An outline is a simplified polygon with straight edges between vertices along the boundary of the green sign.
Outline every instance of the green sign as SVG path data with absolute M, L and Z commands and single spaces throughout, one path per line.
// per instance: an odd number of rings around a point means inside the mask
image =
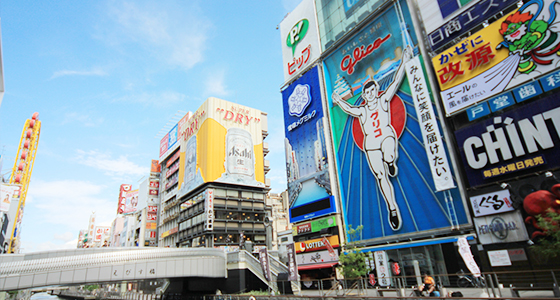
M 336 223 L 336 219 L 333 215 L 329 217 L 317 220 L 311 222 L 311 228 L 312 232 L 317 232 L 325 228 L 333 227 L 337 225 Z
M 292 48 L 292 55 L 296 54 L 295 53 L 295 49 L 298 43 L 303 39 L 307 32 L 309 27 L 309 21 L 306 19 L 301 19 L 297 24 L 293 26 L 288 35 L 286 43 L 287 43 L 287 46 Z

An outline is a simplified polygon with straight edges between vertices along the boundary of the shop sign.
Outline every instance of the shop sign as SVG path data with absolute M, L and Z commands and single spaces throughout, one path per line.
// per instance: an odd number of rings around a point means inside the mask
M 515 211 L 506 213 L 477 218 L 473 218 L 478 235 L 481 244 L 507 243 L 512 242 L 526 241 L 529 239 L 520 211 Z
M 474 120 L 490 114 L 491 112 L 486 101 L 482 103 L 478 104 L 469 108 L 466 110 L 468 117 L 469 121 L 473 121 Z
M 466 238 L 467 237 L 460 237 L 457 241 L 458 251 L 460 254 L 464 262 L 471 273 L 476 277 L 480 277 L 481 275 L 480 269 L 475 261 L 471 251 L 470 246 Z
M 157 210 L 157 206 L 147 206 L 147 209 L 148 213 L 157 213 L 158 209 Z
M 335 216 L 331 216 L 327 217 L 316 220 L 299 225 L 295 226 L 293 226 L 293 236 L 306 233 L 318 232 L 324 229 L 336 226 L 337 225 Z
M 289 14 L 284 19 L 280 24 L 280 33 L 282 41 L 282 50 L 284 74 L 284 78 L 286 82 L 293 78 L 302 71 L 312 64 L 321 55 L 321 47 L 319 41 L 319 37 L 317 29 L 317 23 L 314 4 L 314 0 L 304 0 Z
M 267 281 L 269 281 L 272 279 L 271 276 L 270 263 L 267 248 L 265 247 L 259 250 L 259 258 L 261 265 L 263 273 Z
M 149 195 L 155 196 L 159 195 L 159 190 L 149 190 Z
M 390 286 L 391 284 L 391 279 L 390 268 L 388 265 L 387 255 L 385 251 L 375 251 L 374 254 L 377 276 L 379 281 L 379 285 L 382 286 Z
M 213 199 L 214 201 L 214 194 L 213 189 L 208 189 L 206 192 L 206 201 L 205 205 L 206 213 L 206 230 L 210 230 L 209 231 L 213 230 L 214 212 Z
M 321 264 L 333 262 L 338 262 L 339 258 L 337 251 L 335 251 L 335 255 L 330 255 L 328 251 L 324 250 L 310 253 L 306 253 L 296 254 L 297 266 L 312 265 L 317 264 Z
M 556 53 L 560 50 L 560 37 L 552 32 L 552 26 L 548 26 L 555 20 L 555 14 L 548 17 L 548 11 L 555 11 L 556 0 L 530 0 L 518 9 L 508 14 L 467 38 L 435 56 L 432 61 L 440 88 L 445 110 L 448 115 L 455 113 L 481 101 L 531 80 L 538 75 L 545 74 L 555 70 L 560 58 Z M 519 91 L 519 96 L 523 98 L 531 97 L 537 92 L 538 82 L 533 86 L 529 86 Z
M 542 90 L 538 81 L 535 81 L 522 86 L 515 89 L 512 92 L 514 95 L 517 102 L 521 102 L 535 97 L 541 94 Z
M 512 211 L 514 210 L 512 203 L 510 193 L 508 189 L 493 192 L 472 197 L 470 199 L 471 204 L 475 217 L 477 217 L 495 214 Z
M 525 250 L 522 248 L 518 248 L 520 249 L 508 249 L 508 254 L 511 261 L 527 261 L 528 259 L 526 255 Z
M 547 92 L 556 88 L 560 86 L 560 71 L 551 74 L 543 77 L 539 80 L 541 84 L 544 91 Z
M 169 168 L 166 172 L 166 178 L 170 177 L 173 174 L 179 169 L 179 163 L 177 163 L 173 165 L 172 164 L 171 168 Z M 177 152 L 178 154 L 181 152 Z
M 499 250 L 495 251 L 487 251 L 490 263 L 492 267 L 505 266 L 511 266 L 512 264 L 508 254 L 508 250 Z
M 511 6 L 519 2 L 518 0 L 481 0 L 466 9 L 464 9 L 458 15 L 444 23 L 445 19 L 455 12 L 460 7 L 452 5 L 460 3 L 465 4 L 473 1 L 445 1 L 419 0 L 418 4 L 427 32 L 429 32 L 428 37 L 429 45 L 430 49 L 434 51 L 487 20 L 491 17 Z M 440 9 L 434 9 L 436 5 Z
M 152 214 L 148 213 L 147 216 L 147 221 L 153 221 L 157 220 L 157 214 Z
M 153 188 L 158 189 L 159 187 L 159 181 L 149 181 L 149 188 Z
M 495 97 L 489 100 L 488 102 L 493 113 L 494 112 L 503 109 L 512 105 L 516 103 L 512 93 L 508 92 Z
M 314 239 L 306 241 L 295 243 L 296 249 L 296 253 L 307 252 L 317 251 L 319 250 L 328 249 L 328 246 L 324 243 L 322 238 L 318 239 Z M 339 247 L 339 240 L 338 235 L 332 235 L 334 236 L 329 236 L 325 238 L 329 241 L 331 247 Z
M 289 281 L 297 281 L 298 277 L 295 247 L 293 243 L 289 243 L 291 244 L 286 245 L 287 250 L 289 275 L 288 278 Z
M 549 168 L 560 166 L 560 158 L 556 149 L 560 139 L 560 107 L 554 94 L 538 101 L 524 105 L 516 109 L 505 112 L 500 115 L 461 129 L 455 132 L 456 140 L 460 150 L 468 180 L 471 186 L 476 186 L 510 177 L 533 168 L 545 166 Z
M 178 159 L 179 159 L 180 155 L 180 151 L 177 152 L 169 159 L 168 160 L 166 163 L 166 167 L 169 168 L 171 165 L 172 164 Z

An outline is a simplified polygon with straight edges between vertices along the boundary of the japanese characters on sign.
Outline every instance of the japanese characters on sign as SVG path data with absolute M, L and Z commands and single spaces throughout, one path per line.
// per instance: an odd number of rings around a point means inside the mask
M 430 168 L 435 186 L 437 191 L 442 191 L 455 187 L 453 180 L 451 171 L 443 144 L 433 107 L 431 98 L 428 91 L 422 67 L 418 55 L 409 61 L 406 65 L 407 76 L 416 110 L 421 131 L 429 162 Z
M 471 206 L 473 210 L 475 217 L 501 213 L 510 211 L 514 210 L 509 190 L 505 189 L 506 190 L 501 190 L 476 196 L 470 197 Z
M 295 247 L 293 243 L 291 243 L 286 246 L 287 250 L 289 275 L 288 278 L 289 281 L 297 281 L 298 277 L 298 275 L 296 259 Z
M 463 164 L 470 186 L 476 186 L 510 178 L 529 169 L 537 171 L 560 166 L 560 157 L 557 146 L 560 141 L 560 108 L 554 94 L 543 99 L 525 105 L 516 109 L 504 112 L 501 116 L 497 116 L 460 129 L 455 132 L 456 140 L 463 160 Z
M 269 260 L 267 249 L 265 246 L 264 248 L 260 249 L 259 254 L 259 258 L 263 272 L 264 275 L 267 281 L 269 281 L 273 278 L 271 278 L 271 273 L 270 269 Z
M 214 197 L 214 190 L 209 188 L 206 192 L 206 199 L 205 203 L 206 215 L 206 230 L 212 231 L 213 229 L 214 213 L 214 207 L 213 203 Z
M 450 3 L 455 3 L 455 1 L 439 1 L 419 0 L 418 5 L 426 28 L 430 50 L 436 50 L 485 21 L 491 17 L 511 6 L 516 4 L 519 0 L 481 0 L 469 7 L 460 11 L 462 12 L 444 23 L 445 19 L 449 14 L 442 18 L 439 10 L 444 10 L 447 6 L 448 7 L 453 5 L 446 5 Z M 439 9 L 433 9 L 439 2 Z M 444 7 L 442 3 L 446 4 Z
M 481 101 L 531 80 L 535 77 L 556 70 L 560 57 L 556 54 L 560 49 L 560 36 L 554 33 L 552 25 L 555 21 L 558 8 L 555 0 L 530 0 L 517 9 L 464 40 L 436 55 L 432 60 L 437 77 L 445 110 L 448 115 L 458 112 Z M 518 102 L 528 99 L 538 94 L 540 85 L 536 82 L 521 88 L 516 96 Z
M 374 253 L 374 257 L 376 268 L 377 276 L 379 281 L 379 285 L 382 286 L 390 286 L 391 284 L 391 277 L 390 268 L 388 264 L 387 255 L 385 251 L 375 251 Z

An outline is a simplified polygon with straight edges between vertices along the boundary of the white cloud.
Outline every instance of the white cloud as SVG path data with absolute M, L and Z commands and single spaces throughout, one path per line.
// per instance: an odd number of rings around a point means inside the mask
M 106 32 L 104 38 L 114 44 L 121 45 L 128 43 L 133 43 L 141 46 L 146 50 L 150 52 L 152 56 L 171 65 L 189 69 L 203 60 L 203 54 L 206 47 L 207 33 L 210 26 L 209 21 L 204 19 L 201 12 L 194 4 L 187 2 L 176 3 L 171 1 L 143 2 L 114 2 L 110 1 L 107 9 L 109 18 L 112 23 Z
M 225 84 L 225 70 L 219 70 L 221 71 L 214 72 L 208 76 L 205 82 L 205 93 L 210 96 L 219 97 L 226 96 L 230 94 Z
M 129 161 L 127 157 L 122 155 L 117 158 L 113 158 L 109 155 L 94 150 L 86 151 L 77 149 L 78 154 L 76 160 L 78 163 L 104 171 L 105 171 L 108 176 L 115 177 L 119 177 L 127 175 L 138 176 L 143 176 L 149 173 L 149 168 L 140 166 L 133 162 Z
M 67 76 L 104 76 L 108 75 L 108 73 L 100 68 L 94 68 L 91 70 L 86 71 L 66 70 L 62 70 L 54 72 L 50 79 L 53 79 L 58 77 Z
M 77 244 L 77 239 L 80 229 L 86 229 L 93 211 L 96 215 L 96 225 L 109 225 L 116 215 L 118 192 L 106 186 L 92 183 L 87 181 L 71 180 L 46 181 L 40 180 L 33 180 L 30 184 L 27 197 L 27 201 L 22 226 L 22 245 L 24 252 L 28 252 L 75 248 Z

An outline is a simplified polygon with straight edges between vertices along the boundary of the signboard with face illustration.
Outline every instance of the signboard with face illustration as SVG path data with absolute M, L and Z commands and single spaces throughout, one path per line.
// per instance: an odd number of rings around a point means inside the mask
M 560 58 L 557 54 L 560 50 L 560 42 L 559 29 L 555 24 L 560 6 L 553 0 L 530 0 L 517 9 L 434 57 L 432 61 L 441 91 L 441 95 L 445 110 L 448 115 L 458 112 L 481 101 L 531 80 L 538 76 L 555 70 L 560 62 Z M 527 99 L 540 92 L 540 88 L 537 84 L 525 86 L 518 91 L 516 97 L 518 102 Z
M 398 1 L 385 10 L 324 60 L 325 77 L 334 143 L 334 148 L 338 163 L 339 178 L 345 223 L 353 228 L 363 225 L 360 240 L 369 240 L 388 237 L 395 234 L 411 236 L 423 231 L 448 228 L 468 223 L 464 204 L 453 183 L 450 167 L 446 160 L 446 149 L 439 133 L 437 117 L 433 108 L 420 57 L 416 56 L 417 39 L 413 30 L 401 24 L 412 24 L 406 1 Z M 450 196 L 451 202 L 446 202 L 445 195 Z
M 327 123 L 323 113 L 321 90 L 319 82 L 319 67 L 315 67 L 304 74 L 282 92 L 284 110 L 286 167 L 288 182 L 288 189 L 290 208 L 297 207 L 319 200 L 332 197 L 329 169 L 329 161 L 327 155 L 327 146 L 325 124 Z M 298 213 L 291 209 L 292 220 Z M 316 205 L 315 210 L 319 210 L 320 205 Z M 312 211 L 305 211 L 306 215 Z

